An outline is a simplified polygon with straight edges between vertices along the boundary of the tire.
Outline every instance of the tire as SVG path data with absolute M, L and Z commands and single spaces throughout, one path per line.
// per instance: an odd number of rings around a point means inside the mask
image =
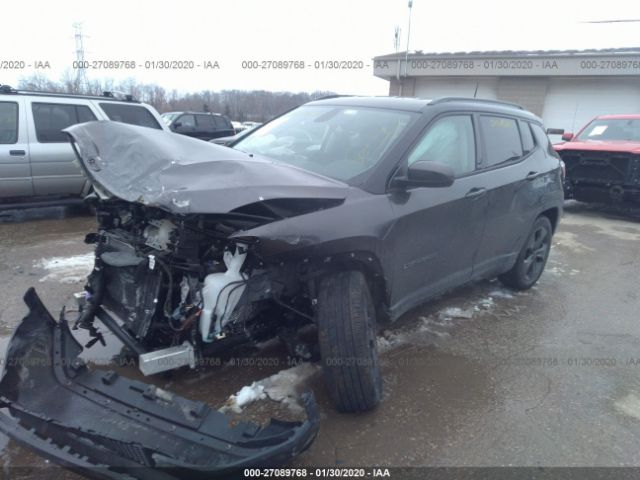
M 337 409 L 343 412 L 360 412 L 372 409 L 380 402 L 382 393 L 382 379 L 377 349 L 377 341 L 375 319 L 375 307 L 364 275 L 357 271 L 345 271 L 327 276 L 321 279 L 318 291 L 317 318 L 319 343 L 324 376 L 329 393 Z
M 516 290 L 525 290 L 531 288 L 538 280 L 544 270 L 549 254 L 553 232 L 551 224 L 549 220 L 546 216 L 540 216 L 536 220 L 521 250 L 513 267 L 507 272 L 499 276 L 500 281 L 505 285 Z

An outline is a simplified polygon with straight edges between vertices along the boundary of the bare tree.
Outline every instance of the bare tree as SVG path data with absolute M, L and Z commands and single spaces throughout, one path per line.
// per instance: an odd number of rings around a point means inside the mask
M 317 91 L 310 94 L 305 92 L 273 92 L 261 90 L 248 91 L 238 90 L 224 90 L 217 92 L 210 90 L 199 92 L 180 94 L 175 89 L 168 92 L 161 86 L 154 84 L 142 84 L 131 78 L 117 83 L 110 79 L 94 79 L 89 82 L 85 91 L 80 91 L 76 76 L 70 70 L 66 70 L 59 82 L 52 81 L 42 74 L 38 73 L 20 80 L 17 88 L 53 92 L 78 93 L 101 95 L 105 92 L 122 92 L 151 105 L 161 113 L 169 111 L 198 111 L 223 113 L 233 120 L 264 122 L 308 101 L 332 94 L 332 92 Z

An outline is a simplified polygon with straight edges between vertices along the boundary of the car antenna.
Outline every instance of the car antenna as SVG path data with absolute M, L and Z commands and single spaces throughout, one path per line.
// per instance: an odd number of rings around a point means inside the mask
M 477 94 L 479 85 L 479 82 L 476 82 L 476 84 L 473 98 L 475 99 L 477 98 Z

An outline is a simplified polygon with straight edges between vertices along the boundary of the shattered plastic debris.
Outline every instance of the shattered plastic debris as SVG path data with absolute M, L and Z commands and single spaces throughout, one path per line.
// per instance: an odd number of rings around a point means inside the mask
M 94 252 L 81 255 L 77 255 L 68 257 L 58 257 L 44 258 L 34 263 L 34 267 L 42 268 L 48 271 L 47 275 L 39 279 L 40 282 L 51 281 L 55 281 L 66 284 L 81 283 L 92 270 L 94 263 Z

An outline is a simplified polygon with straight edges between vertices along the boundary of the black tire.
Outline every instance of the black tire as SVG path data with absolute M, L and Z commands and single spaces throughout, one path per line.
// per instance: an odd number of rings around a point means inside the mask
M 358 412 L 370 410 L 380 402 L 382 393 L 382 380 L 376 342 L 375 307 L 364 275 L 357 271 L 344 271 L 321 278 L 318 293 L 317 315 L 319 344 L 324 375 L 329 393 L 338 410 L 344 412 Z
M 505 285 L 516 290 L 525 290 L 531 288 L 538 280 L 544 270 L 550 250 L 553 231 L 550 221 L 546 216 L 540 216 L 536 220 L 521 250 L 513 267 L 507 272 L 499 276 L 500 281 Z

